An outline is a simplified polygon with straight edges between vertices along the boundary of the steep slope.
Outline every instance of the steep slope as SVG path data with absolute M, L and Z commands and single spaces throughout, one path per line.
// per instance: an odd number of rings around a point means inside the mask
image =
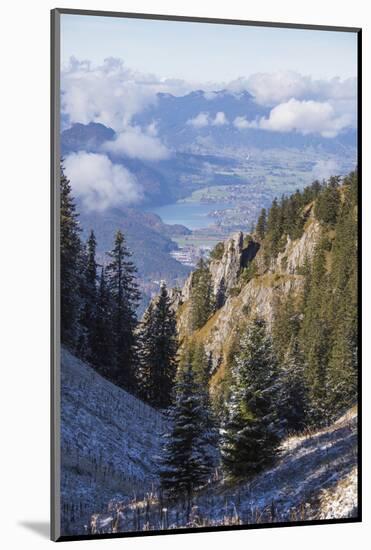
M 285 439 L 281 447 L 281 455 L 274 467 L 252 478 L 249 482 L 231 483 L 223 480 L 215 481 L 196 495 L 191 515 L 187 522 L 184 507 L 180 504 L 162 510 L 157 498 L 152 496 L 141 502 L 111 502 L 106 513 L 96 514 L 91 518 L 90 529 L 92 533 L 98 533 L 186 527 L 197 527 L 223 525 L 233 525 L 357 517 L 357 412 L 355 407 L 328 428 Z
M 62 348 L 61 359 L 61 445 L 62 467 L 61 492 L 62 534 L 83 533 L 89 517 L 94 511 L 98 510 L 110 499 L 115 496 L 125 499 L 143 495 L 155 480 L 156 468 L 152 458 L 158 453 L 160 436 L 165 427 L 162 415 L 123 390 L 104 379 L 91 368 Z
M 196 331 L 194 335 L 197 340 L 202 341 L 207 352 L 211 354 L 213 370 L 217 369 L 225 363 L 231 346 L 242 325 L 255 315 L 261 316 L 271 325 L 275 298 L 281 295 L 298 295 L 302 288 L 304 278 L 301 271 L 306 258 L 311 258 L 322 231 L 320 224 L 310 211 L 302 236 L 296 240 L 287 239 L 284 248 L 267 269 L 263 264 L 263 249 L 250 237 L 246 240 L 241 232 L 234 234 L 223 245 L 223 250 L 220 258 L 211 260 L 209 268 L 212 278 L 213 292 L 216 297 L 222 289 L 225 296 L 225 302 L 200 330 Z M 178 315 L 178 327 L 181 339 L 191 332 L 191 294 L 194 274 L 190 274 L 181 292 L 174 293 L 174 300 Z M 248 281 L 243 276 L 243 270 L 249 267 L 255 259 L 256 271 Z

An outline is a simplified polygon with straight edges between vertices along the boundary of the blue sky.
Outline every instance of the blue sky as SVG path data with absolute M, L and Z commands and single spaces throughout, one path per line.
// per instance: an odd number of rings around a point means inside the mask
M 127 66 L 145 73 L 153 73 L 162 77 L 179 78 L 191 81 L 227 81 L 259 72 L 296 71 L 317 78 L 332 78 L 337 76 L 343 79 L 356 76 L 357 52 L 355 33 L 272 28 L 166 21 L 115 18 L 64 14 L 61 18 L 62 65 L 66 64 L 71 56 L 81 59 L 86 59 L 100 65 L 106 57 L 122 58 Z

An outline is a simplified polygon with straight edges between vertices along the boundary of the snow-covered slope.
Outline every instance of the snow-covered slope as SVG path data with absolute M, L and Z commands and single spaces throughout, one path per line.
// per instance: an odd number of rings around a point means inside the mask
M 274 467 L 260 474 L 247 483 L 236 484 L 225 480 L 217 481 L 196 495 L 191 516 L 187 523 L 184 508 L 181 504 L 163 509 L 156 498 L 151 497 L 142 502 L 122 503 L 111 503 L 106 513 L 93 516 L 89 527 L 93 533 L 132 531 L 140 529 L 158 529 L 240 524 L 248 524 L 356 517 L 357 513 L 357 411 L 353 409 L 329 427 L 322 430 L 286 439 L 283 444 L 280 458 Z
M 151 490 L 151 484 L 155 481 L 153 457 L 159 452 L 160 435 L 164 430 L 163 416 L 152 408 L 98 375 L 94 370 L 72 355 L 66 350 L 62 348 L 61 359 L 61 441 L 62 469 L 61 490 L 62 534 L 83 533 L 91 514 L 102 509 L 111 498 L 116 496 L 122 499 L 138 497 L 142 498 L 145 492 Z

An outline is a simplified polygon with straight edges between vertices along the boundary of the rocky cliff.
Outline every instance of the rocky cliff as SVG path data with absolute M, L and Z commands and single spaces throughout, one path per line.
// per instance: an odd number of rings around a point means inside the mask
M 288 237 L 278 256 L 266 268 L 264 258 L 264 243 L 259 243 L 254 236 L 245 236 L 240 232 L 233 235 L 225 242 L 219 258 L 211 260 L 209 267 L 214 295 L 224 294 L 224 303 L 201 329 L 193 333 L 194 338 L 204 344 L 206 352 L 210 355 L 214 375 L 225 364 L 231 347 L 243 325 L 252 317 L 257 315 L 264 318 L 271 327 L 275 297 L 291 293 L 295 297 L 301 292 L 303 281 L 302 268 L 306 259 L 310 259 L 321 234 L 321 226 L 310 210 L 302 236 L 296 240 L 292 240 Z M 177 312 L 178 328 L 181 342 L 192 334 L 190 310 L 192 289 L 194 275 L 192 272 L 186 281 L 182 290 L 173 291 L 172 295 L 174 307 Z M 254 260 L 254 272 L 246 277 L 250 265 Z

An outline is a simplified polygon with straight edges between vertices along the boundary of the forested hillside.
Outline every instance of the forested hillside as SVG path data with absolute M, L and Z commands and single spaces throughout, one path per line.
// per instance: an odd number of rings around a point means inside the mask
M 181 289 L 169 289 L 162 282 L 159 295 L 153 299 L 139 322 L 135 311 L 140 297 L 136 269 L 124 235 L 119 229 L 114 236 L 108 264 L 98 266 L 94 232 L 84 243 L 70 184 L 61 171 L 61 276 L 62 344 L 113 384 L 130 393 L 166 417 L 160 444 L 152 443 L 151 470 L 146 479 L 156 480 L 150 495 L 139 504 L 119 503 L 114 529 L 135 530 L 191 525 L 194 520 L 194 506 L 204 507 L 203 495 L 208 494 L 208 503 L 202 514 L 202 525 L 294 519 L 310 497 L 311 513 L 300 519 L 319 518 L 322 513 L 319 491 L 327 490 L 329 502 L 349 474 L 354 493 L 356 454 L 356 419 L 353 411 L 349 428 L 329 427 L 357 403 L 358 343 L 357 330 L 357 189 L 357 173 L 352 173 L 342 179 L 334 176 L 324 183 L 315 182 L 301 192 L 274 200 L 269 211 L 263 210 L 250 234 L 237 233 L 227 241 L 218 243 L 208 258 L 202 258 Z M 267 498 L 265 475 L 287 493 L 290 506 L 266 515 Z M 261 516 L 233 520 L 229 508 L 246 485 L 257 488 L 243 497 L 242 516 L 249 501 Z M 283 488 L 275 472 L 289 474 L 292 459 L 297 468 Z M 228 509 L 223 516 L 217 511 L 220 494 L 226 499 L 226 486 L 228 490 Z M 312 493 L 304 491 L 306 474 L 316 479 Z M 337 518 L 354 513 L 355 504 L 333 513 Z M 290 436 L 297 437 L 298 456 L 288 451 Z M 86 403 L 95 411 L 99 396 L 92 391 Z M 161 516 L 151 524 L 150 511 L 152 505 Z M 124 469 L 132 469 L 132 456 L 124 459 Z M 314 462 L 302 459 L 310 446 Z M 144 520 L 139 509 L 144 507 L 148 513 Z M 309 433 L 317 435 L 307 444 L 306 438 Z M 332 478 L 326 468 L 338 472 Z M 80 431 L 79 419 L 72 429 Z M 118 408 L 123 394 L 116 395 Z M 130 523 L 121 521 L 121 511 Z M 133 410 L 132 420 L 135 424 L 137 413 Z M 104 529 L 91 523 L 90 529 Z M 339 455 L 350 458 L 341 463 Z
M 180 340 L 193 339 L 204 346 L 211 363 L 211 388 L 216 398 L 223 404 L 227 398 L 235 365 L 243 352 L 245 338 L 251 324 L 262 323 L 282 382 L 286 377 L 289 388 L 293 386 L 293 374 L 300 380 L 300 387 L 294 386 L 292 399 L 298 400 L 298 390 L 305 398 L 304 423 L 320 424 L 334 419 L 356 400 L 357 366 L 357 177 L 354 172 L 341 182 L 333 177 L 324 185 L 316 182 L 302 192 L 274 201 L 269 212 L 263 210 L 252 235 L 235 234 L 231 240 L 216 246 L 208 262 L 201 262 L 197 271 L 192 273 L 181 292 L 176 295 Z

